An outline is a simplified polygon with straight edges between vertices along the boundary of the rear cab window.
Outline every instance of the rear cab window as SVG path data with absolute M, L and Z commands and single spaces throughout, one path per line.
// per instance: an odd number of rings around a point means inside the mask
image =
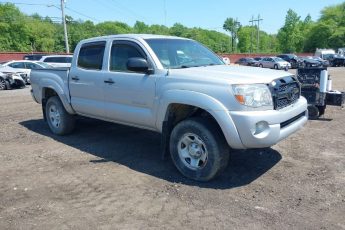
M 102 68 L 103 61 L 106 42 L 105 41 L 101 41 L 99 42 L 94 42 L 86 43 L 82 45 L 79 52 L 77 65 L 80 68 L 91 70 L 101 70 Z
M 60 57 L 49 57 L 45 58 L 44 62 L 51 63 L 71 63 L 72 58 L 70 57 L 66 57 L 62 56 Z

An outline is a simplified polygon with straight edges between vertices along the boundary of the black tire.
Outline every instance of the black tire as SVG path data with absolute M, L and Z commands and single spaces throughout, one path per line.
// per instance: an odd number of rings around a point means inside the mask
M 6 81 L 5 80 L 6 89 L 9 90 L 11 89 L 11 85 L 10 82 Z
M 278 70 L 278 65 L 276 63 L 274 66 L 274 69 Z
M 213 120 L 205 118 L 196 117 L 182 121 L 175 126 L 171 134 L 170 141 L 170 153 L 173 161 L 178 170 L 185 176 L 196 181 L 208 181 L 219 175 L 227 166 L 229 159 L 229 147 L 220 129 Z M 183 159 L 180 155 L 178 150 L 183 144 L 182 140 L 185 136 L 189 136 L 190 134 L 195 135 L 200 138 L 205 146 L 201 148 L 207 152 L 207 157 L 205 161 L 197 161 L 202 164 L 196 168 L 192 168 L 191 163 L 192 159 L 190 151 L 190 145 L 195 143 L 195 141 L 185 148 L 190 157 L 189 163 L 187 158 Z
M 308 112 L 309 118 L 310 120 L 314 120 L 318 119 L 320 115 L 320 111 L 319 111 L 318 107 L 317 107 L 313 105 L 308 105 Z
M 7 89 L 7 85 L 6 82 L 8 81 L 4 80 L 6 79 L 0 78 L 0 90 L 6 90 Z
M 60 135 L 65 135 L 70 133 L 74 130 L 75 122 L 75 117 L 67 112 L 64 107 L 58 96 L 54 96 L 49 98 L 46 104 L 45 109 L 46 119 L 47 117 L 47 122 L 51 131 L 55 134 Z M 53 111 L 57 111 L 59 115 L 57 120 L 56 112 Z
M 261 64 L 258 65 L 260 66 L 258 67 L 263 68 L 263 65 Z
M 16 79 L 16 84 L 18 87 L 18 88 L 22 89 L 26 87 L 26 86 L 25 82 L 24 82 L 17 80 Z
M 324 115 L 326 109 L 326 105 L 322 106 L 317 106 L 319 113 L 319 117 L 323 115 Z

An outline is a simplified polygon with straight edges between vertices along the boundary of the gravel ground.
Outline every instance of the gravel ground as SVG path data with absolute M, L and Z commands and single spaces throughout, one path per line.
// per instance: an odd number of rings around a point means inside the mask
M 158 134 L 148 131 L 87 119 L 80 119 L 73 135 L 58 137 L 51 134 L 42 118 L 40 106 L 33 102 L 29 93 L 29 88 L 0 92 L 0 229 L 210 229 L 345 229 L 345 111 L 337 107 L 328 107 L 325 115 L 322 119 L 308 122 L 302 130 L 269 149 L 244 151 L 232 151 L 229 166 L 223 175 L 217 179 L 207 183 L 197 183 L 184 178 L 177 171 L 170 160 L 162 161 L 160 153 L 160 138 Z M 345 68 L 331 68 L 330 72 L 333 78 L 334 88 L 345 91 Z

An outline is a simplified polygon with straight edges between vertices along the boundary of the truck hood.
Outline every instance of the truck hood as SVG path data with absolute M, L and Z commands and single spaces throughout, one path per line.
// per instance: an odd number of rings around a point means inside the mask
M 242 84 L 265 83 L 269 83 L 276 79 L 284 77 L 294 75 L 290 73 L 285 71 L 283 71 L 266 69 L 260 68 L 240 66 L 216 65 L 218 66 L 209 66 L 195 67 L 180 69 L 170 69 L 170 76 L 178 78 L 182 78 L 186 80 L 192 80 L 214 82 L 219 82 L 233 84 Z

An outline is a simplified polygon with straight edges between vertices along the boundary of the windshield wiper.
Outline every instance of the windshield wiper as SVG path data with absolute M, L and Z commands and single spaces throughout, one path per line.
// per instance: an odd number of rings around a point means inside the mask
M 189 68 L 193 66 L 190 66 L 182 65 L 182 66 L 179 67 L 182 68 Z
M 201 66 L 193 65 L 188 66 L 186 65 L 181 65 L 180 68 L 188 68 L 195 67 L 199 67 Z

